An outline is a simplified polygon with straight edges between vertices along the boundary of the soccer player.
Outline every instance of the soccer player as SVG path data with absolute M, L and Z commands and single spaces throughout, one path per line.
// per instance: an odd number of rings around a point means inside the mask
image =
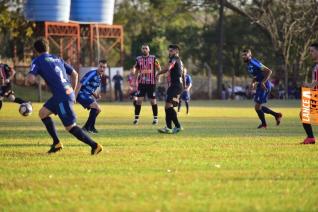
M 242 57 L 243 61 L 247 64 L 247 69 L 249 76 L 253 78 L 251 88 L 254 89 L 256 85 L 256 91 L 254 99 L 255 105 L 255 109 L 261 122 L 261 124 L 256 128 L 260 129 L 263 128 L 267 128 L 267 124 L 266 122 L 264 113 L 270 114 L 275 118 L 277 127 L 280 123 L 282 118 L 282 113 L 272 111 L 272 110 L 265 106 L 263 106 L 267 101 L 268 95 L 271 90 L 271 84 L 269 80 L 272 71 L 256 59 L 252 58 L 252 54 L 250 49 L 244 49 L 242 53 Z
M 179 46 L 175 44 L 168 45 L 169 57 L 169 64 L 165 68 L 158 72 L 156 78 L 160 75 L 168 72 L 168 78 L 169 86 L 167 90 L 167 94 L 165 106 L 166 122 L 166 127 L 158 130 L 157 132 L 170 134 L 179 132 L 183 129 L 178 120 L 177 113 L 174 109 L 174 107 L 178 106 L 180 95 L 183 90 L 183 78 L 182 80 L 183 72 L 183 64 L 179 56 L 179 52 L 180 50 Z M 172 130 L 172 122 L 173 122 L 175 126 Z
M 183 69 L 184 79 L 185 77 L 184 87 L 185 87 L 183 91 L 179 100 L 178 108 L 178 112 L 180 112 L 180 108 L 181 108 L 182 101 L 184 101 L 186 106 L 186 114 L 189 114 L 189 110 L 190 94 L 190 90 L 192 86 L 192 79 L 189 73 L 188 73 L 186 68 Z
M 80 84 L 79 82 L 75 91 L 76 101 L 81 104 L 84 108 L 90 110 L 89 116 L 85 124 L 82 128 L 84 130 L 88 132 L 97 133 L 99 133 L 98 132 L 95 127 L 96 118 L 101 111 L 101 109 L 96 100 L 100 99 L 101 95 L 95 91 L 99 88 L 101 84 L 101 80 L 103 75 L 105 75 L 105 71 L 107 67 L 107 61 L 105 60 L 100 60 L 99 63 L 98 68 L 90 71 L 85 74 L 80 81 Z
M 12 89 L 12 86 L 11 81 L 14 79 L 15 71 L 14 69 L 5 64 L 0 63 L 0 78 L 1 82 L 0 93 L 0 110 L 1 110 L 4 97 L 8 98 L 9 101 L 14 102 L 20 104 L 28 102 L 18 97 L 15 97 L 14 92 Z
M 161 70 L 159 63 L 157 59 L 154 55 L 150 55 L 150 47 L 146 44 L 142 44 L 141 50 L 143 55 L 136 58 L 136 62 L 133 68 L 134 72 L 138 75 L 138 90 L 137 95 L 138 99 L 135 108 L 135 119 L 133 124 L 137 125 L 139 121 L 139 117 L 141 109 L 142 102 L 146 94 L 151 101 L 152 108 L 153 114 L 153 120 L 152 124 L 154 125 L 158 124 L 158 108 L 156 100 L 156 82 L 155 75 L 156 77 L 156 72 Z
M 137 96 L 138 84 L 136 76 L 133 69 L 131 69 L 130 74 L 128 76 L 127 81 L 129 85 L 129 94 L 130 98 L 133 102 L 134 107 L 136 106 L 137 100 L 138 99 Z
M 31 66 L 27 79 L 30 84 L 34 84 L 36 80 L 36 75 L 40 75 L 44 79 L 53 95 L 42 107 L 39 112 L 39 116 L 53 140 L 53 143 L 48 153 L 54 153 L 62 149 L 63 146 L 58 137 L 54 123 L 50 116 L 52 114 L 58 114 L 58 115 L 66 129 L 69 132 L 79 140 L 85 143 L 91 147 L 91 154 L 95 155 L 102 151 L 103 147 L 94 141 L 88 136 L 84 132 L 81 128 L 76 125 L 76 117 L 73 109 L 73 105 L 75 100 L 75 95 L 73 89 L 75 89 L 77 84 L 78 76 L 77 72 L 68 64 L 66 63 L 60 58 L 54 55 L 48 53 L 49 48 L 47 40 L 42 38 L 35 41 L 34 48 L 39 55 L 33 60 Z M 71 83 L 68 77 L 68 75 L 71 79 Z
M 312 73 L 312 83 L 303 83 L 303 86 L 306 87 L 314 89 L 314 88 L 317 89 L 318 83 L 318 43 L 314 43 L 310 45 L 310 47 L 309 51 L 312 58 L 315 63 Z M 300 143 L 302 144 L 315 144 L 315 139 L 312 128 L 311 124 L 309 124 L 303 123 L 303 127 L 307 135 L 307 139 L 306 137 L 303 142 Z M 301 117 L 301 112 L 300 114 L 300 119 Z

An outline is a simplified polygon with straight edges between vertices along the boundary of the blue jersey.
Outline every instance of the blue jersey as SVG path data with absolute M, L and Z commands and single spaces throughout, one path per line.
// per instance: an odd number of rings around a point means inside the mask
M 261 82 L 264 78 L 264 71 L 263 73 L 262 68 L 265 66 L 262 63 L 254 58 L 252 58 L 247 65 L 247 68 L 249 76 L 256 79 L 257 82 Z
M 97 70 L 92 70 L 90 71 L 84 75 L 80 82 L 82 85 L 80 90 L 79 93 L 80 94 L 92 95 L 101 84 L 101 77 Z
M 35 75 L 40 75 L 45 81 L 53 95 L 53 98 L 59 101 L 67 100 L 74 101 L 75 97 L 74 92 L 71 85 L 70 80 L 68 75 L 72 75 L 73 69 L 70 65 L 66 63 L 60 58 L 52 54 L 44 53 L 39 56 L 32 61 L 31 69 L 30 69 L 29 73 Z
M 192 79 L 190 75 L 188 74 L 186 74 L 185 79 L 185 85 L 188 87 L 191 83 L 192 85 Z

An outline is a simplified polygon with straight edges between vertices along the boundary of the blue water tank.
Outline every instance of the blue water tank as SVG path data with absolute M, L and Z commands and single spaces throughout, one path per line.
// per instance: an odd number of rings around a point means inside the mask
M 29 20 L 36 21 L 49 21 L 64 22 L 69 22 L 71 4 L 71 0 L 25 0 L 24 9 L 24 13 L 25 17 Z
M 71 5 L 71 11 L 70 20 L 79 22 L 90 23 L 96 23 L 111 24 L 113 23 L 113 19 L 114 9 L 115 0 L 72 0 Z

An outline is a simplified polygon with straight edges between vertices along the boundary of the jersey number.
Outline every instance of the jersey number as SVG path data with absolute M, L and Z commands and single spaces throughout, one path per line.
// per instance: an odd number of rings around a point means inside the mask
M 66 83 L 67 81 L 65 78 L 64 74 L 61 68 L 57 66 L 55 66 L 55 70 L 58 74 L 59 73 L 62 83 Z

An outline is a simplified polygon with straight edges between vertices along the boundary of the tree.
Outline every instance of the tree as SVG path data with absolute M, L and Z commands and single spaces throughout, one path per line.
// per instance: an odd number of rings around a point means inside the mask
M 249 1 L 241 1 L 241 4 L 237 6 L 227 0 L 226 0 L 224 5 L 228 8 L 246 17 L 254 24 L 260 27 L 271 39 L 273 48 L 280 59 L 285 73 L 285 89 L 287 95 L 289 73 L 292 63 L 296 63 L 298 65 L 298 69 L 303 71 L 303 65 L 308 49 L 309 44 L 318 38 L 318 33 L 312 33 L 318 31 L 318 17 L 316 14 L 318 10 L 318 3 L 314 0 L 282 0 L 278 1 L 270 0 L 255 0 L 250 4 L 246 3 Z

